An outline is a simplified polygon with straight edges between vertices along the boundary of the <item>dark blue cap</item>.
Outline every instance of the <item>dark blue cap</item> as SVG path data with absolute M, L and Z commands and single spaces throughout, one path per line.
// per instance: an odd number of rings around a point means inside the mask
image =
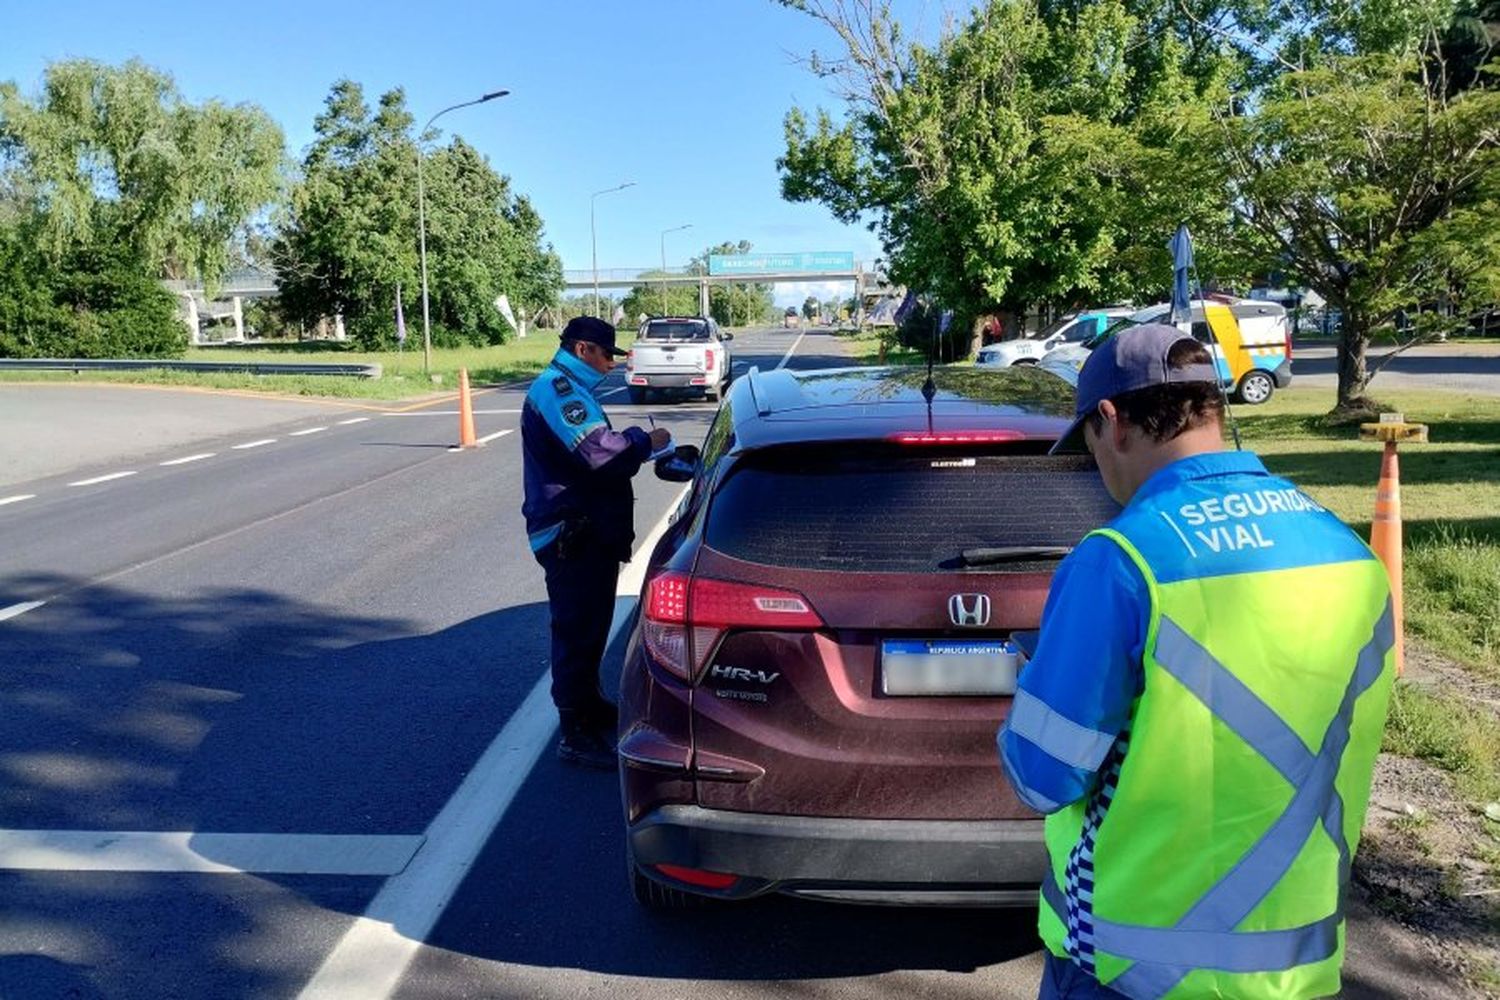
M 1181 341 L 1197 342 L 1174 326 L 1157 323 L 1127 328 L 1094 349 L 1081 368 L 1078 379 L 1074 422 L 1062 436 L 1051 451 L 1084 451 L 1083 423 L 1103 400 L 1157 385 L 1207 382 L 1218 386 L 1219 380 L 1215 366 L 1210 363 L 1197 363 L 1175 368 L 1168 364 L 1169 352 Z
M 604 348 L 615 357 L 624 356 L 629 352 L 616 347 L 616 328 L 609 323 L 594 317 L 583 316 L 574 318 L 567 323 L 561 335 L 562 342 L 574 340 L 592 343 Z

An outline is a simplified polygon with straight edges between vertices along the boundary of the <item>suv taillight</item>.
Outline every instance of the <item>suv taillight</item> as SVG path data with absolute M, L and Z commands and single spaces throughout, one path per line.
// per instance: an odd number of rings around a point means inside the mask
M 715 362 L 715 357 L 712 349 L 705 350 L 705 370 L 710 372 L 714 370 Z
M 666 571 L 649 580 L 642 627 L 643 641 L 656 662 L 675 675 L 690 682 L 699 671 L 724 633 L 735 628 L 763 628 L 781 631 L 815 630 L 824 626 L 822 618 L 797 591 L 705 578 L 693 578 L 679 571 Z

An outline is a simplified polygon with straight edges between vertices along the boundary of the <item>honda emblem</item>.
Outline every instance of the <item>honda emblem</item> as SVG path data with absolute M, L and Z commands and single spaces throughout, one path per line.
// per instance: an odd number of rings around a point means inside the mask
M 951 596 L 948 603 L 949 614 L 954 625 L 968 627 L 983 627 L 989 624 L 991 613 L 991 601 L 987 594 L 956 594 Z

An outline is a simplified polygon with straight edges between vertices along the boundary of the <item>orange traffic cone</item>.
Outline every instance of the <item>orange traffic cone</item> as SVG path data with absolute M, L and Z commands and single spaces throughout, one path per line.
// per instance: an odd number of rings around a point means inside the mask
M 474 435 L 474 400 L 469 399 L 468 382 L 468 369 L 464 367 L 459 372 L 459 448 L 473 448 L 478 446 L 478 440 Z
M 1390 581 L 1394 627 L 1395 670 L 1399 677 L 1404 668 L 1403 561 L 1403 540 L 1398 458 L 1396 441 L 1387 440 L 1384 445 L 1371 530 L 1370 546 L 1387 568 Z

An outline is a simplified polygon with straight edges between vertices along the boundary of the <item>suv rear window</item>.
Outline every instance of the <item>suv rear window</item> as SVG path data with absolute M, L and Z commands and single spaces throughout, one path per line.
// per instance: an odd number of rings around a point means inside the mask
M 684 320 L 684 321 L 649 321 L 642 339 L 668 341 L 708 341 L 710 337 L 708 324 L 701 321 Z
M 840 456 L 823 449 L 789 448 L 749 456 L 729 474 L 711 502 L 705 542 L 720 553 L 748 561 L 790 568 L 859 572 L 951 572 L 965 569 L 961 554 L 968 549 L 1010 546 L 1070 546 L 1119 512 L 1088 456 L 987 455 L 936 453 L 924 449 L 874 450 Z M 982 568 L 987 572 L 1048 570 L 1056 561 L 1009 562 Z

